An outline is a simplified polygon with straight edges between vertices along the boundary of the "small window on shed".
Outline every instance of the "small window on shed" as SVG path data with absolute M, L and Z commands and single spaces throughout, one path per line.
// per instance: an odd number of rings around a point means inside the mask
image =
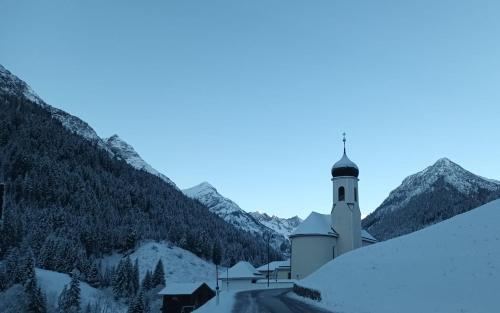
M 356 203 L 358 200 L 358 191 L 356 187 L 354 189 L 354 199 Z
M 338 193 L 338 201 L 345 201 L 345 189 L 342 185 L 340 188 L 339 186 Z

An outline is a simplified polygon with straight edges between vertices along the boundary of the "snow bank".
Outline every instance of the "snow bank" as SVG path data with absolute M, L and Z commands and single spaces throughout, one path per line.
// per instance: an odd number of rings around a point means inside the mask
M 500 220 L 500 200 L 496 200 L 478 208 L 417 232 L 350 252 L 326 264 L 316 272 L 299 282 L 299 285 L 319 290 L 323 296 L 320 305 L 335 312 L 356 313 L 419 313 L 458 312 L 489 313 L 498 311 L 500 278 L 500 233 L 498 224 Z

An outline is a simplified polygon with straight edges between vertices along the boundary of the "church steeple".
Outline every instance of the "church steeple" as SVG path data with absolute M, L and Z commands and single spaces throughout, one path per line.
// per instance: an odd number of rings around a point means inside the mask
M 356 164 L 350 160 L 347 156 L 346 151 L 346 134 L 345 132 L 341 135 L 343 135 L 343 147 L 344 149 L 342 158 L 334 164 L 331 171 L 332 177 L 349 176 L 356 177 L 356 179 L 359 175 L 359 170 Z
M 356 164 L 347 157 L 346 148 L 346 136 L 343 132 L 343 154 L 340 160 L 334 164 L 331 171 L 332 175 L 333 191 L 333 202 L 331 214 L 331 222 L 333 228 L 339 235 L 335 249 L 335 256 L 339 255 L 357 248 L 361 247 L 361 215 L 359 207 L 358 188 L 358 180 L 359 170 Z

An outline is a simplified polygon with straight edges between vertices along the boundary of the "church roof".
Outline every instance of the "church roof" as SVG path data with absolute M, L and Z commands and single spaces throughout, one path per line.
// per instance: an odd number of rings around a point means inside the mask
M 361 232 L 362 239 L 366 241 L 370 241 L 374 242 L 379 241 L 364 229 L 362 229 Z
M 310 235 L 311 236 L 318 235 L 322 235 L 338 237 L 338 233 L 331 227 L 331 214 L 321 214 L 316 212 L 312 212 L 296 229 L 289 237 Z M 369 233 L 364 229 L 362 229 L 361 234 L 362 240 L 367 241 L 375 242 L 378 240 Z
M 321 214 L 316 212 L 312 212 L 296 229 L 290 236 L 291 237 L 295 236 L 308 235 L 314 235 L 339 236 L 331 226 L 331 218 L 329 214 Z
M 345 149 L 342 158 L 333 165 L 331 172 L 333 177 L 344 176 L 351 176 L 358 177 L 359 173 L 359 170 L 356 164 L 349 159 L 346 154 Z

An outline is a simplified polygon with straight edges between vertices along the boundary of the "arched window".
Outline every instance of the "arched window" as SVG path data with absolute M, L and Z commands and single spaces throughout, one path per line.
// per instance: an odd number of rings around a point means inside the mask
M 339 186 L 338 193 L 338 201 L 345 201 L 345 190 L 343 186 L 341 186 L 340 188 Z
M 354 199 L 356 203 L 358 200 L 358 192 L 357 188 L 354 188 Z

